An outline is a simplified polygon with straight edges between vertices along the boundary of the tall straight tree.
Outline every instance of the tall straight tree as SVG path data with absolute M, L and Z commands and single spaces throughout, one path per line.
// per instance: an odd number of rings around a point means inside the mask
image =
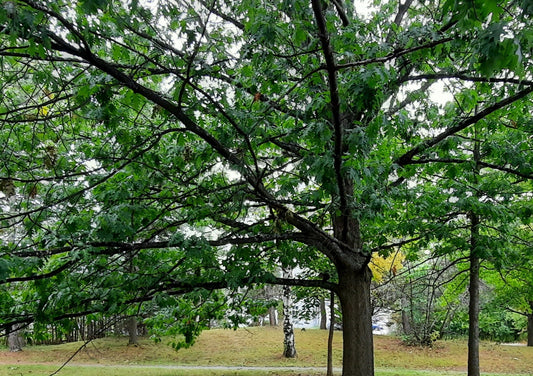
M 479 350 L 479 336 L 480 284 L 480 244 L 480 219 L 478 213 L 472 210 L 468 214 L 470 227 L 469 272 L 469 324 L 468 347 L 468 376 L 480 376 Z M 479 186 L 479 179 L 480 171 L 479 162 L 481 157 L 480 152 L 480 143 L 477 136 L 477 126 L 474 127 L 473 166 L 472 180 L 475 186 Z M 481 192 L 479 189 L 474 196 L 479 201 Z
M 2 95 L 0 102 L 0 178 L 3 197 L 0 215 L 1 227 L 12 235 L 1 238 L 0 291 L 5 296 L 11 285 L 26 283 L 30 292 L 20 295 L 15 305 L 3 306 L 0 323 L 5 326 L 63 319 L 93 312 L 120 312 L 125 306 L 150 301 L 163 304 L 178 295 L 190 294 L 191 304 L 177 307 L 188 312 L 193 302 L 206 316 L 220 306 L 208 291 L 265 283 L 322 287 L 336 292 L 343 316 L 343 375 L 366 376 L 374 374 L 371 318 L 369 261 L 373 252 L 388 253 L 391 249 L 416 241 L 423 246 L 439 235 L 452 214 L 444 193 L 425 183 L 445 164 L 453 180 L 453 166 L 461 163 L 461 133 L 482 120 L 522 141 L 499 152 L 499 139 L 478 164 L 512 176 L 530 177 L 532 163 L 529 102 L 532 90 L 532 8 L 528 0 L 508 1 L 381 2 L 368 10 L 358 3 L 322 0 L 301 1 L 137 0 L 11 0 L 0 5 L 0 67 Z M 337 273 L 329 280 L 276 278 L 273 273 L 278 266 L 307 268 L 317 256 L 325 257 Z M 199 332 L 195 320 L 185 320 L 180 327 L 189 341 Z M 438 92 L 444 87 L 458 99 L 443 104 Z M 482 133 L 498 133 L 486 126 Z

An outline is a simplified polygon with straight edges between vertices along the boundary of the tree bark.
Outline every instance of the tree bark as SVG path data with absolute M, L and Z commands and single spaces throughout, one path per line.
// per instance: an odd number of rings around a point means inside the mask
M 477 216 L 473 214 L 471 216 L 471 233 L 470 268 L 469 295 L 469 326 L 468 349 L 468 376 L 480 376 L 479 349 L 479 278 L 480 260 L 476 253 L 479 220 Z
M 326 330 L 327 328 L 327 320 L 326 305 L 325 300 L 322 296 L 320 299 L 320 329 L 322 330 Z
M 478 250 L 479 231 L 480 219 L 477 213 L 473 212 L 469 212 L 470 226 L 470 270 L 469 293 L 469 327 L 468 350 L 468 376 L 480 376 L 479 349 L 479 287 L 480 283 L 479 279 L 480 261 Z M 481 157 L 480 152 L 480 143 L 477 136 L 477 127 L 474 127 L 474 135 L 475 141 L 474 145 L 473 158 L 475 163 L 474 170 L 474 182 L 477 183 L 480 172 L 479 162 Z
M 372 309 L 370 289 L 372 273 L 368 265 L 370 257 L 362 253 L 362 241 L 359 221 L 350 211 L 349 205 L 345 206 L 344 211 L 333 219 L 333 227 L 335 238 L 347 245 L 350 250 L 341 250 L 334 261 L 338 276 L 338 285 L 336 293 L 338 297 L 342 314 L 343 346 L 343 376 L 374 376 L 374 368 L 373 340 L 372 325 Z M 351 193 L 354 189 L 352 180 L 342 179 L 343 190 L 350 193 L 347 197 L 347 201 L 351 200 Z
M 533 301 L 532 299 L 529 303 L 529 307 L 531 308 L 531 312 L 527 316 L 527 345 L 529 346 L 533 346 Z
M 135 316 L 134 316 L 127 318 L 127 325 L 129 337 L 128 345 L 131 345 L 138 346 L 137 324 L 137 320 Z
M 277 326 L 277 317 L 276 313 L 277 313 L 276 307 L 272 306 L 270 307 L 269 308 L 269 322 L 270 326 Z
M 412 334 L 412 330 L 411 325 L 408 309 L 409 303 L 406 297 L 402 295 L 401 302 L 401 309 L 402 329 L 404 334 L 406 335 L 410 335 Z
M 295 358 L 297 355 L 297 353 L 295 345 L 294 330 L 292 322 L 292 316 L 290 311 L 292 307 L 292 300 L 291 295 L 290 286 L 283 286 L 283 311 L 284 319 L 283 323 L 284 341 L 284 347 L 283 356 L 287 358 Z M 284 278 L 290 278 L 291 276 L 290 271 L 283 270 Z
M 374 370 L 373 341 L 372 330 L 372 314 L 370 293 L 371 272 L 367 265 L 361 270 L 354 270 L 350 268 L 339 268 L 339 288 L 337 292 L 341 307 L 343 318 L 343 376 L 374 376 Z
M 335 308 L 334 310 L 335 302 L 335 292 L 331 290 L 330 301 L 330 323 L 328 339 L 328 343 L 327 366 L 327 376 L 333 376 L 333 357 L 332 353 L 333 341 L 335 321 Z M 324 302 L 323 298 L 320 302 Z M 325 308 L 324 306 L 324 312 Z M 325 318 L 325 312 L 324 313 Z
M 20 324 L 19 325 L 15 325 L 12 327 L 12 331 L 9 333 L 8 338 L 8 343 L 9 351 L 11 352 L 15 352 L 22 351 L 22 349 L 24 345 L 24 339 L 22 336 L 22 332 Z

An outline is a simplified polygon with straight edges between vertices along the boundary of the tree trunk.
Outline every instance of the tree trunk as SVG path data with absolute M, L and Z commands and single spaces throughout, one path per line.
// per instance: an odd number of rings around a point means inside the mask
M 479 349 L 479 285 L 480 283 L 479 278 L 480 260 L 476 253 L 479 220 L 476 215 L 472 214 L 471 217 L 471 233 L 470 268 L 469 295 L 469 326 L 468 349 L 468 376 L 480 376 Z
M 410 318 L 408 309 L 409 303 L 406 297 L 402 295 L 401 302 L 401 311 L 402 329 L 404 334 L 408 336 L 412 334 L 412 330 Z
M 529 346 L 533 346 L 533 300 L 529 300 L 529 307 L 531 308 L 531 312 L 527 316 L 527 345 Z
M 477 213 L 472 211 L 469 215 L 470 223 L 470 270 L 469 293 L 469 327 L 468 350 L 468 376 L 480 376 L 479 349 L 479 310 L 480 306 L 479 299 L 479 288 L 480 282 L 479 278 L 480 264 L 480 260 L 478 252 L 479 241 L 479 231 L 480 219 Z M 481 157 L 480 152 L 480 144 L 478 136 L 477 138 L 478 130 L 477 125 L 474 129 L 474 134 L 475 140 L 473 156 L 475 164 L 474 171 L 474 182 L 477 183 L 480 172 L 479 162 Z
M 270 307 L 269 308 L 269 322 L 270 326 L 277 326 L 277 312 L 276 307 L 272 306 Z
M 333 357 L 332 353 L 333 341 L 335 322 L 335 308 L 334 310 L 335 302 L 335 292 L 331 290 L 330 305 L 330 323 L 328 339 L 328 343 L 327 366 L 327 376 L 333 376 Z M 324 298 L 320 301 L 324 302 Z M 324 309 L 325 312 L 325 306 Z M 325 318 L 325 313 L 324 316 Z
M 297 353 L 295 345 L 294 330 L 292 322 L 292 316 L 290 311 L 292 307 L 292 302 L 290 286 L 283 286 L 283 313 L 284 319 L 283 323 L 284 341 L 284 347 L 283 356 L 287 358 L 295 358 L 297 355 Z M 290 278 L 291 274 L 290 271 L 283 271 L 284 278 Z
M 12 326 L 12 331 L 9 333 L 8 338 L 8 343 L 9 351 L 11 352 L 15 352 L 22 351 L 22 349 L 24 345 L 24 339 L 22 336 L 22 332 L 21 327 L 23 327 L 19 324 L 20 325 L 16 325 Z
M 372 274 L 369 268 L 366 266 L 361 270 L 357 271 L 350 268 L 339 268 L 339 288 L 337 292 L 342 310 L 343 340 L 343 376 L 374 376 L 374 370 L 373 343 L 372 328 L 372 312 L 370 292 L 370 286 Z
M 137 324 L 137 320 L 135 316 L 132 316 L 127 319 L 127 328 L 129 336 L 128 346 L 129 345 L 139 346 L 138 345 Z
M 327 328 L 327 316 L 325 299 L 322 296 L 320 299 L 320 329 L 322 330 L 326 330 Z

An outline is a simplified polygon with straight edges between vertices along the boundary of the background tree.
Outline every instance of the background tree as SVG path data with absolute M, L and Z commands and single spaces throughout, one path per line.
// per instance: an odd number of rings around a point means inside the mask
M 294 309 L 292 295 L 291 290 L 289 286 L 283 286 L 283 319 L 284 345 L 283 356 L 287 358 L 295 358 L 297 354 L 295 343 L 294 333 L 293 316 L 291 311 Z M 284 268 L 283 273 L 283 277 L 287 279 L 292 277 L 292 271 Z
M 464 133 L 477 123 L 482 134 L 511 135 L 520 142 L 501 149 L 502 136 L 478 164 L 503 173 L 502 178 L 530 179 L 532 162 L 530 123 L 532 12 L 528 1 L 415 3 L 382 2 L 369 12 L 360 12 L 353 3 L 313 1 L 159 1 L 152 7 L 136 0 L 126 4 L 116 1 L 19 0 L 4 2 L 0 8 L 2 98 L 0 104 L 0 177 L 7 202 L 2 204 L 0 227 L 17 229 L 13 239 L 2 238 L 0 280 L 5 285 L 28 283 L 31 294 L 0 315 L 1 326 L 60 320 L 97 312 L 121 313 L 126 306 L 167 299 L 180 314 L 176 326 L 190 344 L 203 326 L 188 309 L 203 306 L 211 291 L 221 289 L 234 290 L 257 283 L 319 287 L 335 291 L 343 314 L 343 375 L 373 375 L 373 363 L 369 261 L 374 251 L 385 255 L 399 246 L 416 242 L 419 248 L 449 235 L 455 224 L 451 197 L 435 183 L 444 163 L 448 179 L 462 162 Z M 274 276 L 275 267 L 309 267 L 318 255 L 325 256 L 336 272 L 335 279 L 285 279 Z M 446 104 L 431 94 L 439 84 L 456 97 Z M 520 181 L 515 189 L 530 192 L 531 186 Z
M 496 312 L 500 312 L 500 316 L 490 322 L 497 327 L 495 331 L 502 326 L 508 331 L 502 334 L 507 336 L 506 340 L 516 340 L 517 329 L 516 320 L 512 316 L 520 315 L 525 318 L 527 330 L 527 346 L 533 346 L 533 282 L 530 270 L 532 266 L 531 237 L 533 233 L 529 224 L 518 223 L 515 228 L 514 247 L 511 251 L 506 253 L 506 258 L 498 260 L 494 268 L 487 270 L 484 274 L 487 281 L 494 289 L 493 305 Z M 530 203 L 522 203 L 521 207 L 526 208 Z

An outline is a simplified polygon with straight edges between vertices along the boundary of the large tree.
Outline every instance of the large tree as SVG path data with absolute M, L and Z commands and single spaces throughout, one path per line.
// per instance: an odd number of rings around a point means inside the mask
M 0 8 L 1 71 L 0 134 L 1 225 L 10 235 L 2 235 L 0 273 L 3 296 L 15 283 L 32 285 L 1 312 L 0 321 L 6 328 L 14 324 L 61 319 L 93 312 L 117 312 L 127 306 L 193 292 L 198 308 L 211 298 L 208 291 L 264 283 L 328 288 L 338 294 L 343 316 L 344 375 L 373 375 L 369 260 L 373 252 L 386 253 L 400 245 L 418 241 L 422 247 L 442 232 L 454 215 L 433 184 L 439 178 L 453 178 L 453 166 L 469 162 L 461 156 L 462 134 L 475 124 L 486 134 L 508 131 L 522 141 L 499 152 L 502 140 L 495 138 L 490 150 L 475 163 L 499 171 L 509 179 L 531 178 L 531 115 L 527 107 L 533 87 L 531 63 L 533 10 L 529 1 L 378 2 L 374 8 L 336 0 L 286 1 L 206 1 L 5 0 Z M 317 256 L 326 257 L 337 273 L 329 279 L 277 279 L 273 273 L 279 266 L 308 268 Z M 444 86 L 455 98 L 445 105 L 438 93 Z M 186 338 L 197 333 L 185 325 Z M 439 176 L 442 165 L 447 166 L 447 176 Z

